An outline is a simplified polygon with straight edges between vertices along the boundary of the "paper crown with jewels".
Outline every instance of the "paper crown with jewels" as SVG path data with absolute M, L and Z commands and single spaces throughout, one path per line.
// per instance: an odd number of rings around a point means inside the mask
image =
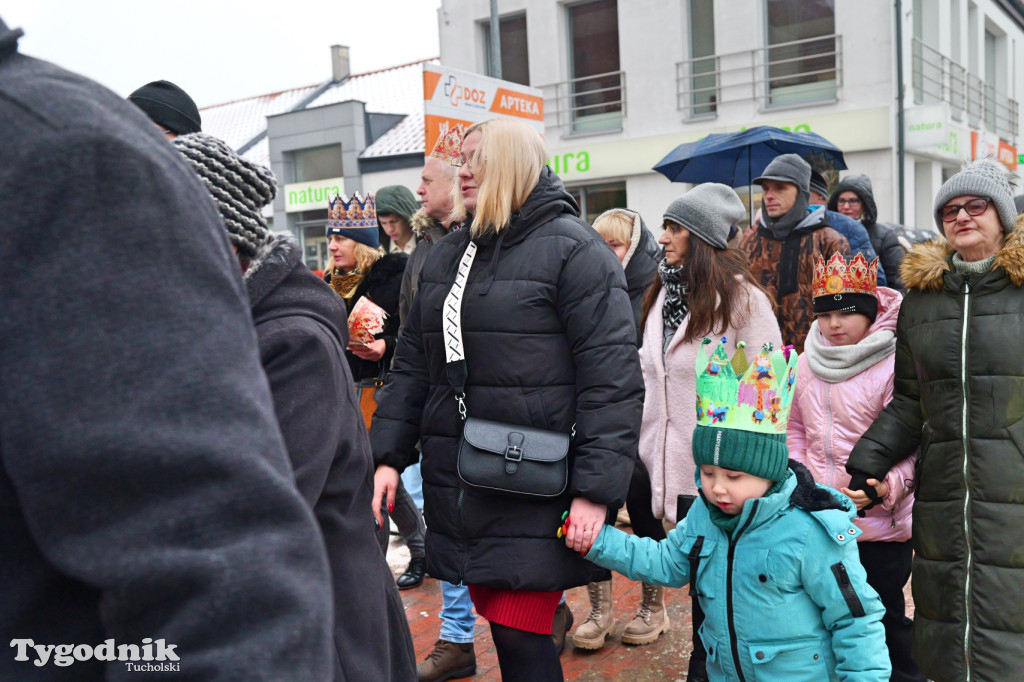
M 444 135 L 438 138 L 433 150 L 430 152 L 430 157 L 438 159 L 446 163 L 452 164 L 461 154 L 463 142 L 463 130 L 461 125 L 455 125 L 448 129 Z
M 697 410 L 697 426 L 709 426 L 767 434 L 785 434 L 795 386 L 797 366 L 797 354 L 790 345 L 778 351 L 769 343 L 762 346 L 754 355 L 752 362 L 748 362 L 745 342 L 739 341 L 733 357 L 729 358 L 724 346 L 727 340 L 724 336 L 709 357 L 707 350 L 712 341 L 706 337 L 698 353 L 696 364 Z
M 812 287 L 813 297 L 842 295 L 847 294 L 865 294 L 873 297 L 876 296 L 878 263 L 877 257 L 869 263 L 862 253 L 858 253 L 848 264 L 842 254 L 835 252 L 827 262 L 820 256 L 816 257 L 814 269 Z
M 341 235 L 376 249 L 380 245 L 379 229 L 376 214 L 374 196 L 369 194 L 362 198 L 358 193 L 354 193 L 351 198 L 347 199 L 342 195 L 338 195 L 329 202 L 328 218 L 326 228 L 326 234 L 328 238 L 332 235 Z

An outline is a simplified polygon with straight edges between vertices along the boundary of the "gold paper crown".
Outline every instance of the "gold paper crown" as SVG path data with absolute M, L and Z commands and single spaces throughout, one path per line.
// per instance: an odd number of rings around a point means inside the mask
M 439 137 L 430 156 L 450 164 L 454 162 L 461 154 L 463 139 L 463 131 L 461 125 L 456 125 L 448 129 L 448 130 L 443 136 Z
M 696 364 L 697 382 L 697 425 L 773 434 L 785 434 L 796 380 L 797 354 L 790 345 L 775 351 L 770 343 L 764 345 L 754 356 L 754 360 L 747 365 L 745 343 L 740 341 L 731 360 L 725 352 L 725 337 L 708 357 L 706 348 L 713 342 L 706 337 L 698 353 Z
M 816 257 L 812 288 L 814 297 L 841 294 L 863 294 L 876 296 L 878 260 L 877 256 L 869 263 L 862 253 L 857 253 L 848 265 L 841 253 L 835 252 L 826 264 L 821 256 Z
M 338 195 L 330 201 L 327 226 L 328 230 L 333 229 L 358 228 L 377 228 L 377 222 L 374 196 L 369 194 L 364 198 L 355 192 L 347 201 L 343 195 Z

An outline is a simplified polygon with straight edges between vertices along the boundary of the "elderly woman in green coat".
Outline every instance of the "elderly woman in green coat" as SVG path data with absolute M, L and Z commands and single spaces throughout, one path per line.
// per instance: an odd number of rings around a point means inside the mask
M 882 480 L 888 469 L 918 447 L 913 533 L 915 552 L 912 583 L 915 606 L 915 653 L 923 673 L 936 682 L 1009 679 L 1020 673 L 1024 648 L 1024 437 L 1024 236 L 1003 167 L 985 159 L 971 164 L 940 187 L 935 203 L 935 220 L 946 239 L 917 246 L 904 260 L 901 272 L 908 291 L 898 318 L 894 398 L 851 452 L 847 466 L 856 486 L 871 494 L 867 478 Z

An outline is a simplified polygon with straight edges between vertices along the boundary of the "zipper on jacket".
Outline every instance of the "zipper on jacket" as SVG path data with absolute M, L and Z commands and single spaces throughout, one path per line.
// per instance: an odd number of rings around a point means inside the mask
M 863 606 L 853 586 L 845 566 L 841 561 L 829 567 L 836 579 L 840 591 L 849 608 L 852 615 L 856 618 L 862 617 L 866 614 Z
M 825 403 L 827 419 L 827 428 L 824 440 L 825 452 L 828 462 L 830 480 L 828 484 L 831 487 L 835 487 L 835 460 L 833 455 L 832 440 L 832 435 L 834 423 L 830 400 L 830 388 L 831 384 L 825 383 Z
M 734 625 L 733 594 L 732 585 L 733 563 L 736 546 L 740 537 L 753 520 L 758 508 L 758 500 L 754 500 L 750 514 L 743 526 L 739 528 L 729 542 L 727 558 L 727 572 L 726 576 L 727 582 L 726 590 L 727 606 L 727 619 L 730 641 L 731 651 L 739 682 L 746 682 L 739 656 L 737 638 Z
M 971 623 L 970 617 L 971 589 L 971 574 L 973 561 L 969 519 L 970 491 L 968 476 L 968 406 L 967 383 L 967 350 L 970 309 L 970 300 L 971 286 L 969 276 L 964 273 L 960 290 L 964 297 L 964 314 L 961 339 L 961 419 L 963 455 L 962 462 L 962 475 L 964 484 L 963 525 L 966 548 L 966 558 L 964 592 L 964 606 L 965 624 L 963 646 L 963 651 L 967 682 L 971 681 L 970 654 L 970 645 Z

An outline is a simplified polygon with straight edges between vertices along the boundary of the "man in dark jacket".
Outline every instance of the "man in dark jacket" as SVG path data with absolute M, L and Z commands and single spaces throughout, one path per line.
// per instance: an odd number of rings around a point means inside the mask
M 260 212 L 276 195 L 276 179 L 270 170 L 239 157 L 228 145 L 213 136 L 198 133 L 175 137 L 173 144 L 185 156 L 217 202 L 230 240 L 243 267 L 262 364 L 268 378 L 275 409 L 300 492 L 315 514 L 326 542 L 334 592 L 334 641 L 336 649 L 334 682 L 369 679 L 402 682 L 413 679 L 415 658 L 404 608 L 374 530 L 370 509 L 372 493 L 372 457 L 344 351 L 348 340 L 345 303 L 302 263 L 300 246 L 288 235 L 272 236 Z
M 905 252 L 898 239 L 898 226 L 890 224 L 877 222 L 877 209 L 873 194 L 871 182 L 867 175 L 853 174 L 842 179 L 829 199 L 828 206 L 829 210 L 839 212 L 862 223 L 867 230 L 875 250 L 879 255 L 880 265 L 885 268 L 889 288 L 901 290 L 905 287 L 900 275 L 900 268 Z
M 797 352 L 801 352 L 813 318 L 812 295 L 813 264 L 816 257 L 827 259 L 836 251 L 848 256 L 849 245 L 846 239 L 831 227 L 824 207 L 809 209 L 810 165 L 798 155 L 786 154 L 775 158 L 753 182 L 763 187 L 761 226 L 745 234 L 738 248 L 748 256 L 752 274 L 765 288 L 778 307 L 777 314 L 783 342 L 794 345 Z
M 148 665 L 177 669 L 190 680 L 326 680 L 332 671 L 330 584 L 323 542 L 311 513 L 297 493 L 256 348 L 244 288 L 213 202 L 177 153 L 135 107 L 90 80 L 17 53 L 19 35 L 0 21 L 0 143 L 5 161 L 0 170 L 0 311 L 2 397 L 0 403 L 0 641 L 13 644 L 0 659 L 0 679 L 24 681 L 65 679 L 83 682 L 131 678 Z M 105 659 L 119 646 L 153 649 L 164 660 L 150 662 Z M 73 645 L 83 658 L 55 668 L 54 648 Z

